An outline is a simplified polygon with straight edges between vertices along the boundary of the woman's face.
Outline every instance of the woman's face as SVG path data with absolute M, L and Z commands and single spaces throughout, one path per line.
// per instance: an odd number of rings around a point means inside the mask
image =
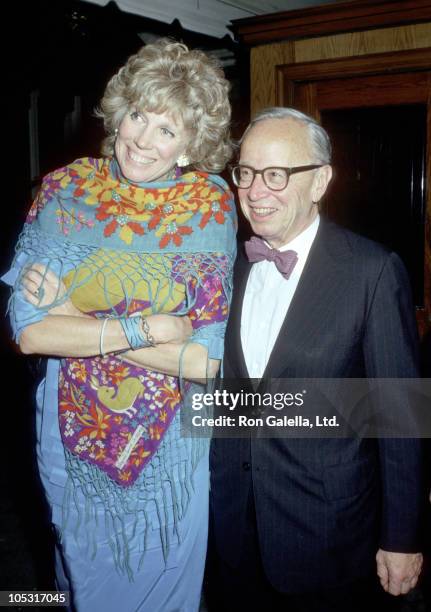
M 185 152 L 190 139 L 190 134 L 185 128 L 180 118 L 175 119 L 168 113 L 154 113 L 145 111 L 131 110 L 124 116 L 119 127 L 115 145 L 115 154 L 122 173 L 125 178 L 133 182 L 148 182 L 172 179 L 172 172 L 179 156 Z

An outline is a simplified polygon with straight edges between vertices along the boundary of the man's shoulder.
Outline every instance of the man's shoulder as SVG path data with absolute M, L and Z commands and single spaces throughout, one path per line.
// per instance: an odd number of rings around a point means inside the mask
M 319 240 L 322 240 L 327 248 L 333 253 L 344 254 L 357 258 L 372 260 L 386 260 L 392 251 L 382 244 L 346 228 L 326 219 L 321 219 L 318 235 Z
M 310 253 L 313 258 L 323 259 L 329 264 L 333 262 L 350 264 L 359 269 L 381 269 L 389 260 L 402 266 L 401 261 L 396 253 L 380 243 L 335 223 L 322 216 L 320 220 L 318 231 Z M 242 275 L 249 265 L 244 246 L 245 242 L 239 241 L 236 264 L 236 274 Z

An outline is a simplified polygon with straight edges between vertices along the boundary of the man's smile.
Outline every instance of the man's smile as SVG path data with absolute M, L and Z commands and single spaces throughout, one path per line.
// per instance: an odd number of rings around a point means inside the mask
M 250 209 L 251 214 L 259 217 L 263 217 L 272 215 L 273 213 L 277 211 L 277 209 L 275 208 L 263 207 L 249 207 Z

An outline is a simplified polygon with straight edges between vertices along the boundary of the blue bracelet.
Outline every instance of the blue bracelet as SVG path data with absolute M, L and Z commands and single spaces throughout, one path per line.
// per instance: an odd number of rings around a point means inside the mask
M 139 314 L 134 316 L 122 317 L 119 320 L 121 324 L 127 340 L 132 350 L 154 346 L 154 342 L 152 342 L 152 338 L 147 332 L 145 335 L 143 324 L 144 319 Z

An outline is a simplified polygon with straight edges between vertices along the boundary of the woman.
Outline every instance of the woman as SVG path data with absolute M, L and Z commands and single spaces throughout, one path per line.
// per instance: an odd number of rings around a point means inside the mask
M 214 376 L 219 368 L 231 289 L 231 273 L 235 250 L 235 210 L 231 193 L 222 179 L 207 173 L 221 170 L 230 156 L 228 84 L 218 66 L 202 53 L 167 39 L 142 47 L 108 83 L 99 112 L 108 135 L 103 144 L 104 159 L 83 158 L 46 176 L 20 238 L 14 263 L 4 280 L 15 287 L 9 308 L 15 337 L 23 352 L 50 355 L 46 379 L 37 391 L 38 457 L 40 471 L 58 536 L 56 571 L 59 590 L 70 590 L 76 610 L 109 610 L 187 611 L 198 610 L 206 547 L 208 482 L 207 440 L 180 437 L 179 412 L 192 380 Z M 178 167 L 191 166 L 183 175 Z

